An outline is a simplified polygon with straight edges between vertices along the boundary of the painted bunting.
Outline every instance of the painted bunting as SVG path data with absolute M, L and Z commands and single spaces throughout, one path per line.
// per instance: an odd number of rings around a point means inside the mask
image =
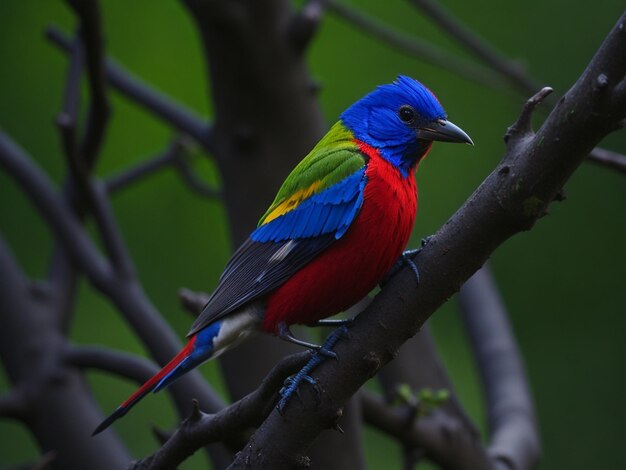
M 400 257 L 410 237 L 417 209 L 417 190 L 414 173 L 419 161 L 430 151 L 433 141 L 473 143 L 468 135 L 448 120 L 442 106 L 432 92 L 416 80 L 400 75 L 395 82 L 381 86 L 349 107 L 327 133 L 286 179 L 272 204 L 260 220 L 258 226 L 232 256 L 207 304 L 189 330 L 187 346 L 99 425 L 94 434 L 99 433 L 124 414 L 150 391 L 156 392 L 207 360 L 214 358 L 258 332 L 270 333 L 292 342 L 315 349 L 321 347 L 295 338 L 288 327 L 293 324 L 312 325 L 348 308 L 365 296 L 383 279 Z

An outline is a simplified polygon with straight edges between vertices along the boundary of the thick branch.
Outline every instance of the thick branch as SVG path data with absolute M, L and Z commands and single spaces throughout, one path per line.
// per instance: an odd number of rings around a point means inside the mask
M 105 62 L 106 76 L 112 86 L 133 101 L 155 114 L 181 132 L 186 134 L 193 138 L 208 152 L 212 152 L 212 142 L 210 126 L 204 120 L 169 97 L 151 88 L 132 75 L 114 62 L 108 58 Z M 65 34 L 53 27 L 49 27 L 46 32 L 47 37 L 56 45 L 66 52 L 70 50 L 71 42 Z
M 0 164 L 12 175 L 35 205 L 58 239 L 77 265 L 85 272 L 92 284 L 106 295 L 114 302 L 158 362 L 165 365 L 182 347 L 179 340 L 151 303 L 136 280 L 126 277 L 119 277 L 99 253 L 79 223 L 72 215 L 48 179 L 20 148 L 15 145 L 6 135 L 0 132 Z M 202 399 L 204 405 L 216 410 L 221 408 L 221 402 L 197 373 L 191 373 L 174 385 L 186 389 L 188 393 Z
M 459 297 L 462 313 L 485 389 L 490 431 L 489 452 L 502 468 L 527 469 L 536 468 L 541 454 L 541 446 L 534 408 L 521 354 L 516 344 L 506 311 L 488 267 L 485 266 L 471 277 L 461 289 Z
M 80 224 L 72 214 L 45 174 L 35 165 L 21 148 L 16 145 L 7 135 L 0 131 L 0 164 L 15 180 L 22 188 L 24 192 L 32 201 L 57 238 L 62 240 L 65 247 L 74 260 L 92 279 L 95 284 L 101 287 L 111 281 L 112 271 L 109 265 L 100 255 Z
M 0 356 L 16 397 L 5 401 L 5 405 L 17 416 L 22 415 L 43 452 L 55 450 L 58 468 L 118 468 L 131 458 L 122 444 L 112 433 L 97 441 L 90 438 L 90 433 L 101 418 L 98 407 L 80 374 L 65 367 L 60 358 L 66 339 L 56 326 L 57 319 L 49 313 L 55 292 L 42 296 L 28 286 L 10 251 L 0 239 L 0 336 Z M 4 156 L 4 145 L 0 145 L 0 156 Z M 24 405 L 19 404 L 20 399 L 24 401 Z M 66 426 L 58 423 L 72 423 Z
M 277 398 L 277 392 L 282 386 L 285 379 L 299 370 L 311 358 L 308 351 L 288 356 L 279 362 L 270 372 L 256 390 L 216 414 L 208 415 L 201 412 L 196 408 L 190 417 L 182 423 L 180 427 L 166 443 L 153 455 L 141 460 L 132 466 L 136 469 L 149 468 L 153 470 L 174 468 L 202 446 L 210 442 L 239 437 L 248 428 L 258 426 L 270 411 Z
M 301 404 L 291 400 L 283 415 L 272 413 L 254 435 L 246 448 L 238 456 L 232 467 L 271 465 L 289 467 L 295 466 L 303 457 L 311 443 L 322 430 L 332 425 L 340 409 L 362 385 L 395 355 L 401 344 L 414 334 L 436 309 L 452 295 L 486 260 L 497 247 L 517 232 L 531 228 L 573 172 L 597 143 L 612 130 L 626 114 L 626 109 L 614 107 L 611 94 L 626 72 L 626 12 L 598 51 L 585 72 L 550 115 L 536 135 L 524 144 L 510 147 L 502 162 L 459 210 L 436 234 L 418 256 L 421 281 L 417 290 L 412 273 L 405 269 L 391 280 L 385 289 L 364 312 L 357 317 L 347 340 L 339 342 L 335 348 L 339 361 L 326 361 L 314 374 L 321 388 L 319 405 L 312 401 Z M 607 75 L 607 84 L 601 88 L 595 86 L 599 74 Z

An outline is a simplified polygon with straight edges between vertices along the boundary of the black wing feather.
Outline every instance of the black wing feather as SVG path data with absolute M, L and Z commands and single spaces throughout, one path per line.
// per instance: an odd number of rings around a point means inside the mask
M 243 305 L 264 295 L 274 290 L 336 240 L 333 232 L 319 237 L 293 240 L 287 240 L 280 242 L 257 242 L 248 238 L 234 254 L 225 269 L 215 290 L 201 313 L 194 322 L 187 336 L 191 336 L 209 324 L 227 315 Z M 288 252 L 278 259 L 271 259 L 282 249 Z

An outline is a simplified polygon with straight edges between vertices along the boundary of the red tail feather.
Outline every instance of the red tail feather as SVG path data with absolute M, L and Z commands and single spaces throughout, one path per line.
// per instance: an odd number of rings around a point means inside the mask
M 96 435 L 111 425 L 113 422 L 126 414 L 128 410 L 144 397 L 148 393 L 154 389 L 158 383 L 174 369 L 183 360 L 190 355 L 194 348 L 196 336 L 194 335 L 183 349 L 169 362 L 158 372 L 146 382 L 97 427 L 92 435 Z

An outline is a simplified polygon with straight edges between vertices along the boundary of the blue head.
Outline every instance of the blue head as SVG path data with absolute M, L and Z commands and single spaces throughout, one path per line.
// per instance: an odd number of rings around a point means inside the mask
M 340 119 L 353 133 L 356 138 L 378 149 L 384 158 L 396 166 L 406 175 L 427 152 L 434 140 L 453 142 L 463 142 L 472 144 L 471 139 L 459 128 L 446 119 L 446 114 L 438 100 L 430 90 L 414 79 L 400 75 L 395 82 L 381 86 L 358 101 L 341 114 Z

